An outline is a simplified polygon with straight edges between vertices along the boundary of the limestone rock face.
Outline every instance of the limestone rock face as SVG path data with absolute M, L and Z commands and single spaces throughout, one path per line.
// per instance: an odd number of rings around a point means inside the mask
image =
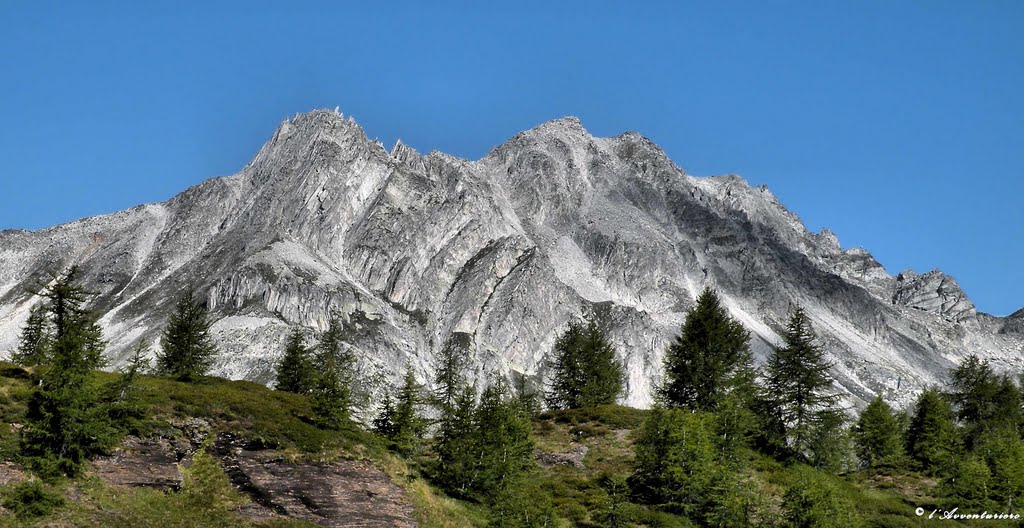
M 517 135 L 474 162 L 435 152 L 424 155 L 399 142 L 389 152 L 338 112 L 314 111 L 285 121 L 245 168 L 235 175 L 205 181 L 164 202 L 40 230 L 0 232 L 0 352 L 15 348 L 19 329 L 37 299 L 28 291 L 40 280 L 78 263 L 96 300 L 115 367 L 138 341 L 156 342 L 177 294 L 189 288 L 205 299 L 216 320 L 212 328 L 221 350 L 213 373 L 270 383 L 289 328 L 300 327 L 312 342 L 335 313 L 345 322 L 346 342 L 358 354 L 365 392 L 381 391 L 380 381 L 397 379 L 410 363 L 423 381 L 431 377 L 439 350 L 453 339 L 472 352 L 472 376 L 524 374 L 541 384 L 546 357 L 557 335 L 576 317 L 595 317 L 606 327 L 627 369 L 625 404 L 648 406 L 653 386 L 660 381 L 662 354 L 702 288 L 715 287 L 732 313 L 751 331 L 755 355 L 763 360 L 795 305 L 805 307 L 833 362 L 838 386 L 856 404 L 879 394 L 907 403 L 918 389 L 938 382 L 952 364 L 969 351 L 992 359 L 998 368 L 1022 368 L 1024 339 L 1019 319 L 979 315 L 952 278 L 937 272 L 892 276 L 863 248 L 844 250 L 832 232 L 812 233 L 763 186 L 753 187 L 737 176 L 692 177 L 677 167 L 656 144 L 635 133 L 596 139 L 574 118 L 558 119 Z
M 893 303 L 937 314 L 951 321 L 961 321 L 976 316 L 975 307 L 954 279 L 938 270 L 934 270 L 923 275 L 918 275 L 912 271 L 905 271 L 897 276 L 895 290 L 893 297 Z

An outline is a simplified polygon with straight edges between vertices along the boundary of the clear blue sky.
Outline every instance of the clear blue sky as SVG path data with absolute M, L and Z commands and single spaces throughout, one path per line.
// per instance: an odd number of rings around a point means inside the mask
M 422 151 L 437 149 L 474 160 L 519 130 L 556 117 L 576 114 L 596 136 L 636 129 L 660 144 L 679 165 L 694 175 L 738 173 L 754 184 L 765 184 L 813 230 L 830 227 L 844 246 L 866 246 L 890 272 L 940 268 L 956 277 L 982 310 L 1003 316 L 1024 305 L 1024 1 L 668 2 L 632 7 L 626 2 L 518 2 L 449 4 L 428 9 L 411 2 L 377 7 L 372 0 L 341 8 L 338 2 L 188 2 L 58 3 L 0 0 L 0 228 L 37 228 L 167 198 L 201 180 L 238 171 L 287 115 L 320 107 L 339 107 L 388 145 L 397 137 Z

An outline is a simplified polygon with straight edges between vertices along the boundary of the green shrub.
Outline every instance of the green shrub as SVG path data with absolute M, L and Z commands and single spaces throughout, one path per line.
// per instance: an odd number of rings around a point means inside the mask
M 20 519 L 32 518 L 45 516 L 64 504 L 64 500 L 60 493 L 44 484 L 39 480 L 28 480 L 15 485 L 8 492 L 4 493 L 3 506 L 14 513 Z

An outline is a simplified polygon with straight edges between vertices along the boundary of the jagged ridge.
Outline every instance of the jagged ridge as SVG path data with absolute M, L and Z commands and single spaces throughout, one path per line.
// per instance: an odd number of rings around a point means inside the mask
M 557 119 L 517 135 L 474 162 L 434 152 L 424 156 L 399 141 L 389 152 L 338 112 L 315 111 L 286 120 L 240 174 L 205 181 L 170 200 L 41 230 L 0 232 L 0 351 L 12 348 L 33 300 L 25 287 L 73 263 L 81 264 L 89 287 L 96 291 L 113 358 L 120 360 L 138 339 L 155 340 L 168 314 L 169 299 L 188 286 L 204 295 L 217 320 L 214 330 L 223 352 L 215 368 L 219 375 L 269 382 L 288 327 L 299 325 L 313 338 L 333 312 L 344 317 L 367 380 L 395 376 L 407 361 L 428 379 L 438 349 L 455 336 L 469 344 L 477 374 L 520 372 L 543 375 L 543 356 L 570 319 L 586 314 L 604 321 L 628 368 L 626 404 L 645 406 L 660 375 L 661 354 L 701 288 L 718 288 L 731 311 L 752 331 L 756 353 L 763 357 L 794 304 L 807 308 L 833 360 L 838 382 L 855 403 L 880 392 L 904 402 L 921 386 L 937 382 L 951 363 L 970 351 L 992 358 L 1002 368 L 1021 368 L 1023 337 L 1019 317 L 997 318 L 980 314 L 952 278 L 939 272 L 890 276 L 865 249 L 843 250 L 832 232 L 812 233 L 763 186 L 754 188 L 736 175 L 696 179 L 675 166 L 659 147 L 637 133 L 594 139 L 576 118 Z

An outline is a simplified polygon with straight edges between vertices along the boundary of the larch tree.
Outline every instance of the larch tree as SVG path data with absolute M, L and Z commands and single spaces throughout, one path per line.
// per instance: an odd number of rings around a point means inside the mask
M 749 347 L 749 334 L 739 322 L 732 318 L 715 293 L 710 289 L 705 289 L 698 297 L 695 308 L 688 314 L 681 328 L 681 332 L 667 349 L 664 360 L 665 382 L 659 389 L 659 395 L 666 405 L 674 407 L 687 407 L 694 410 L 716 411 L 724 396 L 731 391 L 738 381 L 746 379 L 751 367 L 751 353 Z
M 566 331 L 556 340 L 550 365 L 552 372 L 549 389 L 546 397 L 549 407 L 559 409 L 581 408 L 614 403 L 622 391 L 624 376 L 622 363 L 616 357 L 615 350 L 597 323 L 591 320 L 585 325 L 574 321 L 570 323 Z
M 925 473 L 933 475 L 944 475 L 953 469 L 955 460 L 960 450 L 958 434 L 954 420 L 955 416 L 949 401 L 936 389 L 926 389 L 918 396 L 907 432 L 906 449 L 909 456 Z
M 875 468 L 883 466 L 893 466 L 900 463 L 903 453 L 903 440 L 900 428 L 893 410 L 880 396 L 876 396 L 863 411 L 855 425 L 853 434 L 857 455 L 863 467 L 870 468 Z
M 11 357 L 12 362 L 21 366 L 35 366 L 47 363 L 49 359 L 49 346 L 51 339 L 49 324 L 48 313 L 44 306 L 40 304 L 33 307 L 20 335 L 18 347 Z
M 217 351 L 210 335 L 211 324 L 206 307 L 196 299 L 190 289 L 177 298 L 174 311 L 170 317 L 161 337 L 161 352 L 157 355 L 156 368 L 159 373 L 171 376 L 183 381 L 193 381 L 207 373 L 214 361 Z
M 59 277 L 40 295 L 47 299 L 45 310 L 52 324 L 52 337 L 49 346 L 50 359 L 38 385 L 29 398 L 26 414 L 26 426 L 21 439 L 22 451 L 41 474 L 75 475 L 89 457 L 103 450 L 113 439 L 114 431 L 95 383 L 91 383 L 92 371 L 103 365 L 103 352 L 105 345 L 96 317 L 84 307 L 91 294 L 78 283 L 78 267 L 74 267 Z
M 783 336 L 783 347 L 774 347 L 765 367 L 765 392 L 772 414 L 771 418 L 781 429 L 787 447 L 799 455 L 805 457 L 809 456 L 809 449 L 818 427 L 834 420 L 823 420 L 834 416 L 840 397 L 831 391 L 833 380 L 829 372 L 832 365 L 825 359 L 823 349 L 818 345 L 808 317 L 802 309 L 797 308 L 791 316 Z
M 304 336 L 301 329 L 295 328 L 289 335 L 286 344 L 284 353 L 276 367 L 276 380 L 275 389 L 298 394 L 306 394 L 311 390 L 314 374 L 314 369 L 311 350 L 304 343 Z

